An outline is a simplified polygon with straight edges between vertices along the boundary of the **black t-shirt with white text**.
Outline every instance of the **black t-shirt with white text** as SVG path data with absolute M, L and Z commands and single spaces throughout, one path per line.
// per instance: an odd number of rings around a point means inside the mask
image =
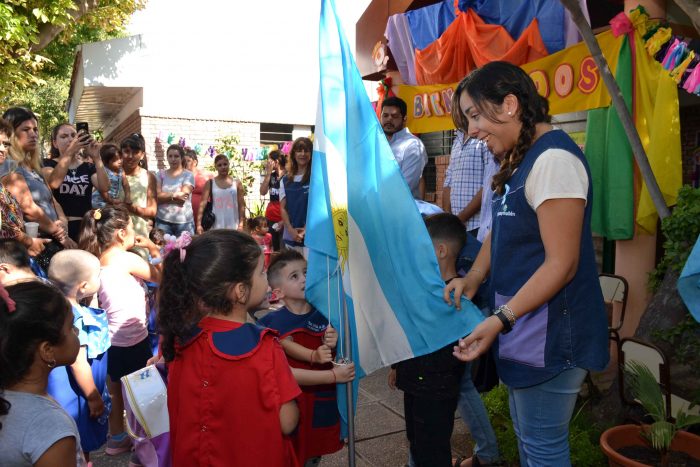
M 91 176 L 96 173 L 95 165 L 86 162 L 74 169 L 69 169 L 58 189 L 52 190 L 55 198 L 62 208 L 66 216 L 71 217 L 82 217 L 86 212 L 92 208 L 91 200 L 93 188 Z M 45 160 L 43 164 L 47 167 L 56 167 L 58 161 L 52 160 Z

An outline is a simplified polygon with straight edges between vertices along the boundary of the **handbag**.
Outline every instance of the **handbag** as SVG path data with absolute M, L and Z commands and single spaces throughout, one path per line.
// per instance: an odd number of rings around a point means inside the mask
M 169 415 L 167 405 L 167 390 L 164 372 L 164 367 L 149 365 L 142 369 L 121 378 L 126 414 L 126 429 L 134 443 L 134 450 L 145 467 L 170 467 L 171 463 L 170 452 L 170 438 Z
M 51 241 L 44 245 L 44 250 L 38 255 L 34 259 L 36 263 L 40 266 L 43 272 L 47 273 L 50 262 L 53 256 L 60 251 L 64 249 L 63 245 L 51 237 L 42 234 L 39 238 L 51 238 Z
M 201 221 L 202 228 L 206 231 L 210 229 L 214 224 L 216 220 L 216 216 L 213 212 L 212 192 L 213 190 L 213 181 L 211 178 L 209 181 L 210 186 L 209 195 L 207 202 L 205 206 Z

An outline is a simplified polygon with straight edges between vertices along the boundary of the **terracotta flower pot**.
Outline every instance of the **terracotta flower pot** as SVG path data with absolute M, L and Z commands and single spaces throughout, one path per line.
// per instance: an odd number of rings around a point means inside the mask
M 608 459 L 610 467 L 650 467 L 647 465 L 630 459 L 620 454 L 617 450 L 624 447 L 633 446 L 644 446 L 651 449 L 651 445 L 641 434 L 641 428 L 637 425 L 623 425 L 613 427 L 607 430 L 601 435 L 600 442 L 601 447 Z M 695 435 L 684 431 L 678 431 L 671 445 L 671 450 L 685 453 L 695 459 L 700 460 L 700 436 Z

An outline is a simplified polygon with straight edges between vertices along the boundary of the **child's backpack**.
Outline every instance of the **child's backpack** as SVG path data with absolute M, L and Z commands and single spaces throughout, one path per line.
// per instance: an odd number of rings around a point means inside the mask
M 126 428 L 133 441 L 135 452 L 144 467 L 171 467 L 170 451 L 169 420 L 167 401 L 167 393 L 165 367 L 161 365 L 150 365 L 142 369 L 121 378 L 126 414 Z

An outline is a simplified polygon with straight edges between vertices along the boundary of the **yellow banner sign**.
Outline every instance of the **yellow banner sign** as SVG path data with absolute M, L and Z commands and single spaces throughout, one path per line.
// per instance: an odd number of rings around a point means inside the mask
M 598 69 L 585 44 L 581 42 L 569 48 L 522 66 L 534 81 L 540 94 L 549 99 L 551 115 L 587 110 L 610 105 L 610 97 L 603 83 Z M 451 109 L 451 98 L 458 83 L 439 85 L 415 86 L 399 85 L 397 94 L 408 103 L 407 127 L 414 133 L 423 133 L 453 129 L 454 125 L 450 115 Z M 596 36 L 600 47 L 614 75 L 616 69 L 623 36 L 615 38 L 609 30 Z

